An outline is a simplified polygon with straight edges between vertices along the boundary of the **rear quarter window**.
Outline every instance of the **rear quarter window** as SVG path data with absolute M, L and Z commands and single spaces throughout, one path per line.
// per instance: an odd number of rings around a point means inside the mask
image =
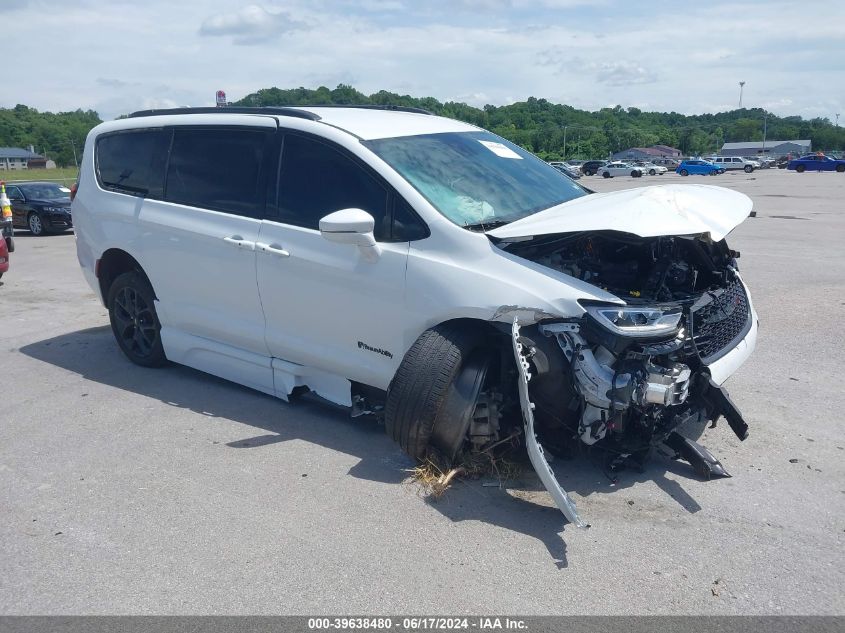
M 95 153 L 98 182 L 103 188 L 134 195 L 144 195 L 151 198 L 159 198 L 163 197 L 165 167 L 170 140 L 170 133 L 162 129 L 146 129 L 148 130 L 129 131 L 103 135 L 97 140 Z

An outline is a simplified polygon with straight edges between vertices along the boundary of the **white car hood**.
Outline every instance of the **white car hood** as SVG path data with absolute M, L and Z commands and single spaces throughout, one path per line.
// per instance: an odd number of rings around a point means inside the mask
M 708 185 L 671 184 L 651 186 L 614 192 L 592 194 L 555 206 L 487 232 L 490 236 L 501 239 L 520 238 L 557 233 L 605 230 L 619 231 L 645 237 L 708 234 L 715 241 L 719 241 L 749 216 L 753 203 L 747 195 L 725 188 Z

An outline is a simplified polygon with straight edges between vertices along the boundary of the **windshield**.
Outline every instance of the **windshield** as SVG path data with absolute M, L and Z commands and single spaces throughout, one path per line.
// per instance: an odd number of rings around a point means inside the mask
M 54 200 L 69 199 L 70 189 L 53 183 L 40 183 L 38 184 L 19 184 L 19 189 L 23 192 L 27 199 L 46 200 Z
M 525 217 L 536 212 L 587 194 L 586 190 L 548 164 L 521 148 L 491 133 L 475 132 L 433 134 L 372 140 L 362 142 L 393 168 L 423 195 L 439 212 L 458 225 L 473 228 L 487 229 Z

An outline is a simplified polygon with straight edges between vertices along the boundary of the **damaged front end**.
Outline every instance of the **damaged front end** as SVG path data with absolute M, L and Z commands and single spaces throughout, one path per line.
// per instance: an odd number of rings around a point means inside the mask
M 501 248 L 601 288 L 625 300 L 617 304 L 583 302 L 581 317 L 526 321 L 523 314 L 513 316 L 511 335 L 519 377 L 518 385 L 527 449 L 535 469 L 565 516 L 578 527 L 585 527 L 568 495 L 561 488 L 552 474 L 537 437 L 554 453 L 572 454 L 580 444 L 605 452 L 607 468 L 613 472 L 629 467 L 640 469 L 656 446 L 690 463 L 702 478 L 730 476 L 711 453 L 678 430 L 700 428 L 723 417 L 741 441 L 749 435 L 745 421 L 720 384 L 751 353 L 757 324 L 750 298 L 738 272 L 735 253 L 723 241 L 713 242 L 705 235 L 642 238 L 608 231 L 551 235 L 498 244 Z

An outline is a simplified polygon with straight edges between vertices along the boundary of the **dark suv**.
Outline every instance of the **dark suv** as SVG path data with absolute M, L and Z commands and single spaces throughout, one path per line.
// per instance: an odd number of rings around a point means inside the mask
M 589 176 L 595 175 L 601 167 L 608 163 L 607 161 L 599 160 L 591 160 L 587 161 L 581 165 L 581 170 L 584 175 Z
M 34 182 L 19 182 L 7 185 L 6 190 L 11 203 L 13 215 L 13 226 L 28 229 L 34 235 L 40 235 L 50 232 L 61 232 L 73 227 L 70 205 L 70 189 L 54 182 Z

